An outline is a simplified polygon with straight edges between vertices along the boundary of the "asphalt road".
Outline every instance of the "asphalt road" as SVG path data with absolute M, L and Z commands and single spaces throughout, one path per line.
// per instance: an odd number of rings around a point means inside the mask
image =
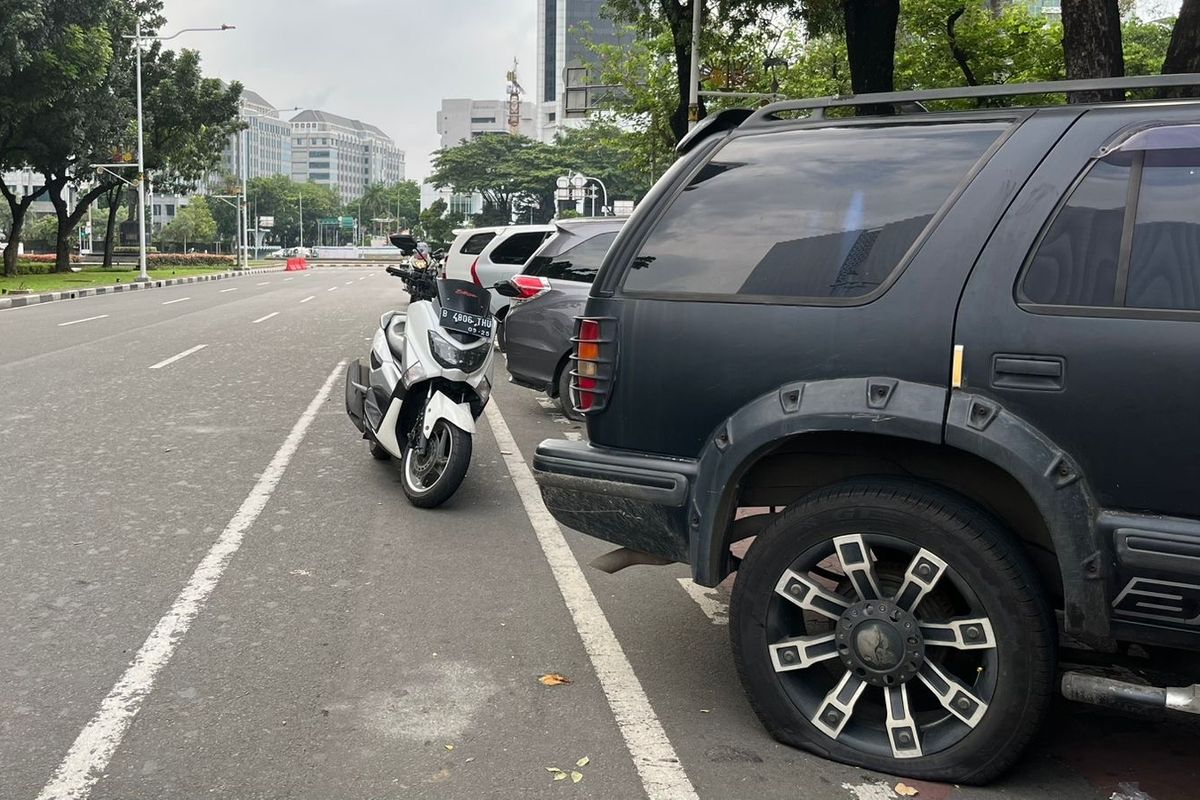
M 263 275 L 0 311 L 0 670 L 0 799 L 91 794 L 92 798 L 635 798 L 653 791 L 664 797 L 883 800 L 897 779 L 825 762 L 776 743 L 763 732 L 742 696 L 729 654 L 724 591 L 688 590 L 685 568 L 634 568 L 609 577 L 585 566 L 608 546 L 540 520 L 523 504 L 520 463 L 542 438 L 583 435 L 535 394 L 498 382 L 492 415 L 482 420 L 471 470 L 459 494 L 441 510 L 421 511 L 407 506 L 392 466 L 374 462 L 343 413 L 340 362 L 364 354 L 380 312 L 404 303 L 400 285 L 377 268 L 333 268 Z M 913 782 L 924 800 L 944 798 L 1193 798 L 1200 778 L 1196 728 L 1180 722 L 1147 722 L 1062 703 L 1045 733 L 1012 775 L 986 790 Z M 568 685 L 545 687 L 537 678 L 552 671 L 570 677 Z M 554 781 L 548 767 L 581 773 L 583 779 Z M 551 550 L 560 534 L 570 550 Z

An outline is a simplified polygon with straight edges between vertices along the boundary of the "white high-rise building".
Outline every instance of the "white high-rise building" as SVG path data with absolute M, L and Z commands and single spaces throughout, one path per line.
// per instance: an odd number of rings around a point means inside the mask
M 437 116 L 437 131 L 440 136 L 441 147 L 452 147 L 465 140 L 470 140 L 484 135 L 509 133 L 508 121 L 509 109 L 507 101 L 448 98 L 443 100 Z M 534 102 L 521 102 L 521 117 L 518 133 L 529 138 L 537 138 Z
M 376 126 L 320 110 L 304 110 L 291 119 L 292 140 L 291 159 L 291 175 L 293 180 L 303 182 L 308 181 L 328 185 L 336 189 L 344 202 L 350 202 L 361 196 L 369 184 L 393 184 L 405 180 L 405 153 L 398 149 L 394 141 Z
M 538 0 L 537 92 L 536 96 L 538 139 L 550 142 L 565 126 L 582 124 L 585 116 L 568 118 L 566 110 L 566 83 L 569 69 L 574 71 L 570 75 L 587 81 L 581 70 L 584 65 L 598 60 L 586 43 L 617 44 L 621 41 L 613 21 L 600 14 L 606 0 Z

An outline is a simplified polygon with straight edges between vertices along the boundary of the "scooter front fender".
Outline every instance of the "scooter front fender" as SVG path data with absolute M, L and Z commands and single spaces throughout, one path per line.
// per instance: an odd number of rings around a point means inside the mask
M 443 419 L 467 433 L 473 435 L 476 429 L 475 422 L 469 403 L 455 403 L 450 398 L 440 391 L 435 391 L 429 399 L 426 405 L 423 422 L 423 433 L 426 438 L 430 435 L 436 422 Z

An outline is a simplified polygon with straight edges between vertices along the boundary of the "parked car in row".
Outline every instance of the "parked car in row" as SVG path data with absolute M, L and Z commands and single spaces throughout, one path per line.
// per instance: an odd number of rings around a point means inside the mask
M 512 381 L 521 386 L 543 392 L 558 401 L 565 416 L 576 421 L 584 418 L 572 402 L 568 388 L 572 378 L 569 364 L 575 320 L 582 312 L 588 293 L 608 250 L 625 220 L 614 218 L 564 220 L 557 222 L 555 234 L 543 244 L 520 273 L 495 285 L 496 294 L 509 298 L 512 305 L 501 326 L 500 340 Z
M 460 231 L 446 254 L 445 278 L 470 281 L 484 288 L 489 288 L 499 281 L 506 280 L 521 270 L 541 245 L 555 230 L 554 225 L 514 225 L 502 227 L 480 228 Z M 493 296 L 492 311 L 500 320 L 508 308 L 508 298 Z
M 986 100 L 1054 92 L 1114 93 L 1200 84 L 1198 74 L 800 100 L 713 115 L 680 143 L 681 156 L 643 201 L 610 248 L 576 328 L 569 391 L 587 418 L 588 443 L 546 439 L 532 464 L 547 506 L 560 523 L 622 547 L 608 557 L 610 570 L 636 563 L 688 562 L 695 582 L 711 588 L 736 571 L 730 615 L 735 664 L 752 707 L 775 738 L 827 757 L 892 774 L 963 783 L 989 782 L 1012 764 L 1037 733 L 1057 687 L 1072 700 L 1200 713 L 1200 685 L 1182 669 L 1200 648 L 1200 493 L 1196 492 L 1200 338 L 1200 100 L 1181 99 L 926 112 L 921 104 L 956 96 Z

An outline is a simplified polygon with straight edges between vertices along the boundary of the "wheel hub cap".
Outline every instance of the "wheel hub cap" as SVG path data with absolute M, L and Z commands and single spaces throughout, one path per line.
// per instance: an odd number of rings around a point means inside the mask
M 924 642 L 916 617 L 890 600 L 875 599 L 858 603 L 848 608 L 841 616 L 837 625 L 836 638 L 839 656 L 847 669 L 871 685 L 885 687 L 904 684 L 916 676 L 924 660 Z

